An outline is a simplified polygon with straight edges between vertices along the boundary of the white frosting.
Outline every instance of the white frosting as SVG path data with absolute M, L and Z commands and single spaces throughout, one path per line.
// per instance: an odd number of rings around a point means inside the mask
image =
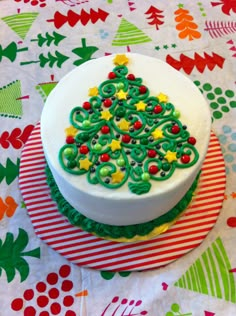
M 151 181 L 152 187 L 148 194 L 137 195 L 129 191 L 127 183 L 118 189 L 112 190 L 100 185 L 93 185 L 88 182 L 86 176 L 75 176 L 63 170 L 59 162 L 58 155 L 60 149 L 65 143 L 65 128 L 69 126 L 69 116 L 72 109 L 77 106 L 82 106 L 83 102 L 88 100 L 88 89 L 95 86 L 99 86 L 107 78 L 107 74 L 114 68 L 113 60 L 115 56 L 111 55 L 86 62 L 66 75 L 57 85 L 48 97 L 42 113 L 41 122 L 41 133 L 45 156 L 59 189 L 66 200 L 76 209 L 86 216 L 98 222 L 114 225 L 126 225 L 147 222 L 165 213 L 177 204 L 192 184 L 200 169 L 206 154 L 210 135 L 211 119 L 209 107 L 199 90 L 189 79 L 164 62 L 154 58 L 132 53 L 125 53 L 129 60 L 128 66 L 129 72 L 143 79 L 143 84 L 149 88 L 150 94 L 156 96 L 161 92 L 167 95 L 170 101 L 181 114 L 180 121 L 187 126 L 189 133 L 197 139 L 196 147 L 200 156 L 196 164 L 190 168 L 182 169 L 176 169 L 170 179 L 163 181 Z

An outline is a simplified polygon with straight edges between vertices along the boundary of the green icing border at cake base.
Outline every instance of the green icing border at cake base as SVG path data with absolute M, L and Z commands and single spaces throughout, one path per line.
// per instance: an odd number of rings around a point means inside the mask
M 51 172 L 47 164 L 45 171 L 46 173 L 47 183 L 50 189 L 52 199 L 56 202 L 59 212 L 65 216 L 66 216 L 70 223 L 75 226 L 81 227 L 85 231 L 92 233 L 100 237 L 105 238 L 110 238 L 114 239 L 125 238 L 130 239 L 136 236 L 144 236 L 152 232 L 155 228 L 167 223 L 174 221 L 187 207 L 190 203 L 192 199 L 195 190 L 197 186 L 200 175 L 200 171 L 197 177 L 194 181 L 190 188 L 182 199 L 169 211 L 163 215 L 151 221 L 144 223 L 132 225 L 122 226 L 117 226 L 99 223 L 93 220 L 88 218 L 80 213 L 69 204 L 64 198 L 60 192 Z

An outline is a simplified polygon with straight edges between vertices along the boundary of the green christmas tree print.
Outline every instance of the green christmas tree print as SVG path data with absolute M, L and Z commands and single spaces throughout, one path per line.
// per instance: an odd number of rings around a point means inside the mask
M 144 194 L 150 191 L 152 181 L 163 181 L 170 178 L 177 168 L 187 168 L 195 164 L 198 159 L 198 153 L 194 145 L 196 140 L 188 131 L 186 126 L 179 120 L 180 114 L 172 103 L 168 102 L 168 97 L 161 92 L 156 97 L 151 95 L 147 86 L 143 85 L 142 78 L 136 78 L 135 74 L 129 73 L 127 66 L 119 63 L 126 62 L 126 55 L 117 55 L 115 60 L 118 64 L 108 75 L 108 79 L 104 81 L 97 87 L 91 87 L 88 92 L 90 98 L 73 109 L 70 115 L 70 125 L 66 130 L 65 145 L 60 149 L 59 158 L 62 168 L 72 174 L 80 176 L 86 174 L 88 182 L 92 184 L 99 184 L 111 189 L 119 188 L 128 181 L 128 187 L 133 194 Z
M 39 63 L 40 67 L 43 68 L 48 65 L 51 69 L 52 68 L 56 65 L 59 68 L 61 68 L 63 63 L 69 59 L 69 57 L 57 51 L 55 51 L 54 56 L 50 51 L 46 56 L 41 53 L 39 56 L 39 60 L 34 61 L 22 62 L 19 64 L 23 65 L 21 66 L 35 63 Z
M 220 238 L 217 238 L 215 242 L 204 252 L 200 258 L 196 260 L 179 280 L 175 284 L 175 286 L 186 289 L 203 294 L 208 295 L 229 301 L 236 304 L 236 284 L 232 273 L 230 273 L 231 267 L 228 257 L 222 242 Z
M 2 18 L 3 21 L 17 34 L 20 38 L 24 40 L 25 39 L 27 34 L 33 23 L 37 17 L 39 13 L 37 12 L 30 12 L 26 13 L 21 13 L 5 17 Z
M 6 167 L 4 167 L 0 162 L 0 184 L 5 178 L 5 180 L 8 186 L 9 185 L 17 178 L 19 174 L 19 170 L 20 160 L 18 157 L 16 164 L 12 162 L 10 158 L 7 158 L 6 165 Z
M 21 118 L 22 114 L 23 114 L 22 109 L 22 103 L 21 88 L 21 84 L 19 80 L 15 80 L 17 81 L 12 82 L 5 86 L 1 88 L 0 89 L 0 116 L 8 117 L 13 118 Z
M 81 58 L 73 63 L 74 65 L 78 66 L 87 61 L 92 59 L 92 55 L 98 50 L 98 48 L 94 46 L 87 46 L 86 43 L 86 39 L 84 38 L 81 39 L 82 47 L 79 47 L 72 50 L 72 52 Z
M 37 39 L 32 39 L 31 42 L 38 42 L 38 46 L 41 47 L 44 45 L 48 46 L 49 47 L 53 42 L 55 46 L 58 46 L 61 41 L 67 37 L 65 36 L 60 34 L 54 31 L 51 36 L 47 31 L 44 37 L 42 34 L 38 34 Z
M 144 32 L 139 29 L 133 24 L 127 21 L 126 19 L 122 18 L 121 22 L 119 26 L 116 34 L 114 39 L 112 43 L 112 46 L 127 46 L 135 44 L 140 44 L 152 41 L 153 40 L 144 33 Z
M 0 45 L 0 62 L 1 62 L 3 57 L 9 58 L 8 59 L 12 62 L 14 62 L 16 58 L 17 54 L 18 53 L 23 51 L 27 51 L 29 49 L 27 48 L 18 48 L 15 42 L 11 42 L 4 50 L 2 47 L 2 45 Z
M 44 103 L 45 102 L 47 98 L 50 93 L 54 88 L 57 84 L 59 82 L 50 81 L 52 82 L 39 83 L 36 87 L 36 89 L 39 93 L 43 99 Z M 53 78 L 52 79 L 53 81 Z
M 13 234 L 9 232 L 6 235 L 5 241 L 0 240 L 0 278 L 4 269 L 6 274 L 8 283 L 9 283 L 13 280 L 15 276 L 17 271 L 19 271 L 21 283 L 28 277 L 30 271 L 29 266 L 27 262 L 23 257 L 28 256 L 38 258 L 40 258 L 40 248 L 36 248 L 32 250 L 28 251 L 24 251 L 29 241 L 28 234 L 23 229 L 19 229 L 19 233 L 15 241 Z

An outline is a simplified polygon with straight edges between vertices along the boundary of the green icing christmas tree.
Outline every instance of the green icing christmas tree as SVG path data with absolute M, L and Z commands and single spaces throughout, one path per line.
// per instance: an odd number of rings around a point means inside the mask
M 21 88 L 21 84 L 19 80 L 17 80 L 7 85 L 0 88 L 0 116 L 2 116 L 14 118 L 21 118 L 23 113 L 22 110 L 22 103 Z
M 180 114 L 168 100 L 167 96 L 160 92 L 157 96 L 151 96 L 148 87 L 144 85 L 141 78 L 136 78 L 134 74 L 130 73 L 126 65 L 129 61 L 126 55 L 117 55 L 114 60 L 115 68 L 107 74 L 108 79 L 103 82 L 97 87 L 91 87 L 88 92 L 90 98 L 71 111 L 70 118 L 71 125 L 66 130 L 66 144 L 61 148 L 59 157 L 62 167 L 68 172 L 75 175 L 87 174 L 88 181 L 92 184 L 99 184 L 111 189 L 119 188 L 127 182 L 130 190 L 136 194 L 144 194 L 150 190 L 152 181 L 162 181 L 170 178 L 177 168 L 186 168 L 193 165 L 198 159 L 198 153 L 195 147 L 196 139 L 189 134 L 187 126 L 183 125 L 179 119 Z
M 113 46 L 126 46 L 135 44 L 139 44 L 152 41 L 150 37 L 147 36 L 144 32 L 139 29 L 133 24 L 127 21 L 126 19 L 122 18 L 121 22 L 118 29 L 115 37 L 112 43 Z
M 215 242 L 203 253 L 201 257 L 194 262 L 186 272 L 175 284 L 175 286 L 215 297 L 229 301 L 236 304 L 236 284 L 232 273 L 230 273 L 231 268 L 229 260 L 221 239 L 217 238 Z
M 21 13 L 5 17 L 2 18 L 2 19 L 20 38 L 24 40 L 30 28 L 37 17 L 39 13 L 37 12 L 29 12 L 27 13 Z

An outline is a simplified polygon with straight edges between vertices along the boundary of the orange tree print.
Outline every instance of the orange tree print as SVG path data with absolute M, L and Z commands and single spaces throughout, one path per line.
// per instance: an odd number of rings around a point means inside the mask
M 180 32 L 179 33 L 178 35 L 180 39 L 187 39 L 190 41 L 195 39 L 199 39 L 201 37 L 201 33 L 196 29 L 198 29 L 198 25 L 194 22 L 194 18 L 193 17 L 188 10 L 184 9 L 182 3 L 180 6 L 179 4 L 179 9 L 174 12 L 175 16 L 176 26 L 176 30 Z

